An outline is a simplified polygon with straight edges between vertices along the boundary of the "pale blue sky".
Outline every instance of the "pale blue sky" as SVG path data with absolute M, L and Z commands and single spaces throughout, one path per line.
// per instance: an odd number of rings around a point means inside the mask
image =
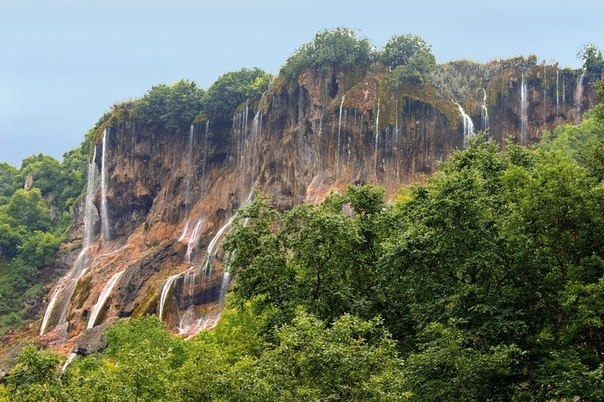
M 580 67 L 575 53 L 589 41 L 604 50 L 604 0 L 511 0 L 507 1 L 383 0 L 360 1 L 324 0 L 54 0 L 0 0 L 0 160 L 19 166 L 23 158 L 40 152 L 60 158 L 64 152 L 78 145 L 87 131 L 114 102 L 142 96 L 153 84 L 174 82 L 182 78 L 192 79 L 205 89 L 224 73 L 244 68 L 258 67 L 275 74 L 294 49 L 311 40 L 318 31 L 342 26 L 355 29 L 379 48 L 393 35 L 409 33 L 419 35 L 430 44 L 439 63 L 459 59 L 471 59 L 482 63 L 494 59 L 536 54 L 540 60 L 558 61 L 562 67 Z

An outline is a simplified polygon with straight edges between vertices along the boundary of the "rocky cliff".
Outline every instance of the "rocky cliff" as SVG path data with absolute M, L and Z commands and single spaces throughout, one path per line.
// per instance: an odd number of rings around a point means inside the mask
M 237 210 L 250 201 L 254 188 L 270 194 L 275 204 L 284 209 L 306 202 L 319 203 L 329 192 L 357 182 L 383 185 L 391 198 L 399 186 L 417 181 L 434 170 L 453 150 L 462 148 L 467 137 L 480 130 L 503 145 L 508 136 L 521 145 L 537 142 L 542 134 L 560 124 L 580 122 L 581 115 L 595 103 L 595 95 L 587 78 L 579 71 L 560 70 L 554 65 L 537 65 L 534 60 L 516 59 L 482 64 L 459 62 L 440 66 L 432 81 L 394 84 L 386 73 L 361 75 L 334 67 L 320 71 L 305 69 L 294 80 L 275 79 L 259 104 L 243 103 L 226 118 L 215 120 L 199 117 L 187 135 L 138 128 L 128 117 L 108 126 L 95 148 L 91 191 L 88 201 L 91 215 L 86 230 L 91 241 L 84 241 L 85 266 L 69 271 L 74 286 L 50 289 L 40 336 L 45 343 L 70 348 L 92 328 L 112 318 L 157 313 L 173 331 L 189 335 L 216 323 L 230 278 L 224 267 L 225 258 L 219 244 Z

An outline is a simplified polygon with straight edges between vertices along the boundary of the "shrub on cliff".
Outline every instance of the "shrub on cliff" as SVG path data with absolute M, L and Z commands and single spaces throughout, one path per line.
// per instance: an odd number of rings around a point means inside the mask
M 151 130 L 160 130 L 164 129 L 177 134 L 187 133 L 191 124 L 196 116 L 202 109 L 202 99 L 204 95 L 203 89 L 197 87 L 194 82 L 186 80 L 180 80 L 169 86 L 164 84 L 160 84 L 152 87 L 143 97 L 135 101 L 132 106 L 132 117 L 138 123 Z
M 379 59 L 392 73 L 395 82 L 399 82 L 407 80 L 422 82 L 429 76 L 436 66 L 435 58 L 431 51 L 431 47 L 419 36 L 410 34 L 393 36 L 383 48 L 379 55 Z
M 241 104 L 247 100 L 251 102 L 258 102 L 268 87 L 271 75 L 258 68 L 248 69 L 244 68 L 238 71 L 229 72 L 219 77 L 208 89 L 203 98 L 203 110 L 212 118 L 220 117 L 231 113 Z
M 325 30 L 316 34 L 313 41 L 302 46 L 290 56 L 281 70 L 281 74 L 290 79 L 298 75 L 301 70 L 307 67 L 312 67 L 320 70 L 325 71 L 331 66 L 337 66 L 344 69 L 368 67 L 374 58 L 373 49 L 368 39 L 365 38 L 359 39 L 353 30 L 346 28 L 338 28 L 331 30 Z

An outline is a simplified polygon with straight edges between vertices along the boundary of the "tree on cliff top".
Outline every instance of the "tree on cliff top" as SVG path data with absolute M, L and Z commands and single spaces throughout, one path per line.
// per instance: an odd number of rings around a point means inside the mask
M 240 105 L 247 100 L 251 102 L 258 102 L 268 87 L 271 75 L 258 68 L 248 69 L 244 68 L 238 71 L 229 72 L 219 77 L 208 89 L 203 98 L 203 111 L 207 113 L 210 117 L 219 117 L 231 113 Z
M 593 44 L 590 43 L 583 46 L 577 55 L 583 63 L 583 67 L 588 74 L 592 80 L 600 80 L 604 79 L 604 57 L 601 50 L 600 50 Z
M 355 32 L 348 28 L 338 28 L 331 30 L 325 30 L 316 34 L 313 41 L 302 46 L 290 56 L 281 70 L 281 74 L 285 75 L 288 78 L 293 78 L 303 69 L 307 67 L 313 67 L 324 71 L 331 66 L 336 65 L 344 69 L 348 69 L 369 66 L 374 57 L 373 52 L 373 48 L 368 39 L 364 38 L 358 39 Z
M 380 53 L 379 58 L 386 67 L 391 71 L 396 82 L 404 80 L 412 80 L 422 82 L 434 69 L 436 65 L 435 58 L 431 51 L 431 47 L 419 36 L 410 34 L 393 36 L 384 47 Z
M 135 101 L 132 106 L 132 112 L 133 118 L 144 126 L 152 130 L 163 129 L 179 134 L 187 133 L 190 125 L 193 121 L 195 117 L 201 110 L 204 91 L 193 82 L 188 80 L 180 80 L 169 86 L 164 84 L 160 84 L 152 87 L 143 97 Z

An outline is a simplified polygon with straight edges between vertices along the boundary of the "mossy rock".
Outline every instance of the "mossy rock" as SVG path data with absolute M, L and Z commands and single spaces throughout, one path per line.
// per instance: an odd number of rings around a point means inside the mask
M 131 317 L 136 319 L 148 314 L 153 314 L 157 309 L 158 300 L 158 296 L 154 288 L 150 287 L 147 291 L 145 295 L 137 306 L 132 313 Z

